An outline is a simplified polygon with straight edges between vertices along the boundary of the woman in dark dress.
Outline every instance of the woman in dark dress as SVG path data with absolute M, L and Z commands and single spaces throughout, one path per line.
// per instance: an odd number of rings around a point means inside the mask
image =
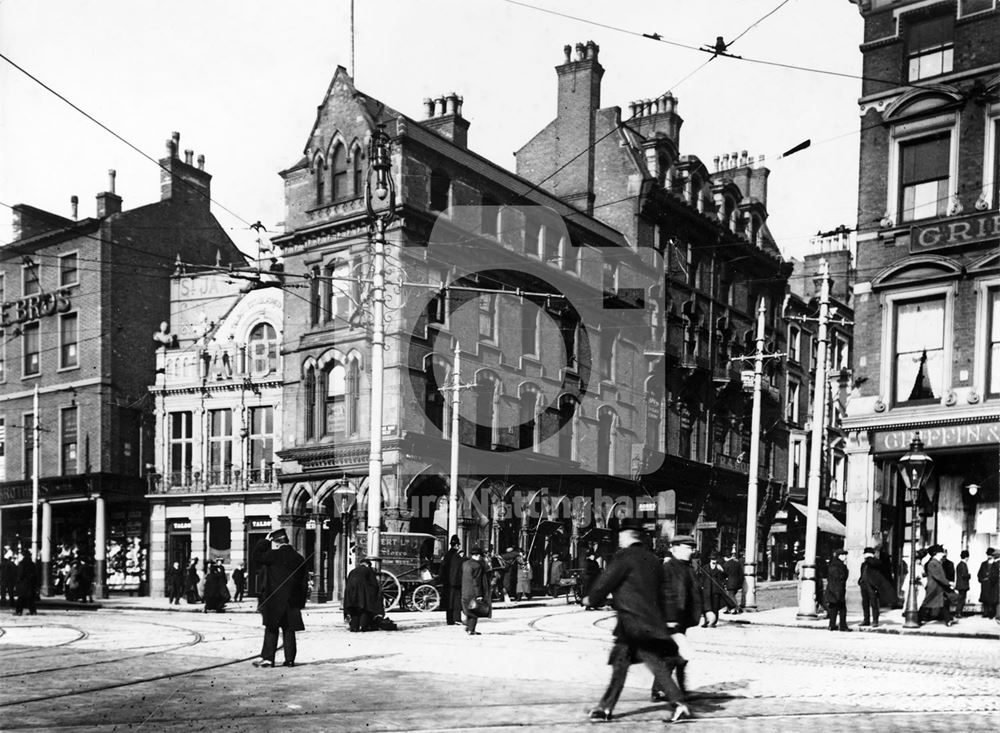
M 198 586 L 200 579 L 197 568 L 198 559 L 193 557 L 187 569 L 186 582 L 187 602 L 191 604 L 200 602 L 201 599 L 198 592 Z
M 230 600 L 230 594 L 228 590 L 226 574 L 220 565 L 212 564 L 209 568 L 206 577 L 204 591 L 205 613 L 212 611 L 220 613 L 224 612 L 226 603 Z

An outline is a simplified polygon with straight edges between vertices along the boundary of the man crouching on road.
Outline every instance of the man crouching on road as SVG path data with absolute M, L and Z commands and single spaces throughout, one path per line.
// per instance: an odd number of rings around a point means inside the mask
M 608 687 L 597 707 L 589 712 L 590 722 L 602 722 L 611 720 L 614 707 L 620 696 L 631 664 L 641 661 L 654 673 L 657 686 L 675 706 L 672 721 L 691 714 L 683 701 L 682 693 L 671 677 L 671 667 L 678 651 L 667 630 L 665 612 L 665 584 L 662 564 L 655 554 L 644 546 L 641 539 L 642 524 L 636 519 L 624 519 L 620 526 L 618 551 L 605 571 L 594 583 L 587 598 L 583 599 L 583 606 L 599 607 L 604 604 L 608 595 L 613 594 L 613 606 L 617 612 L 617 622 L 614 632 L 616 639 L 609 658 L 612 674 Z
M 258 610 L 260 611 L 265 629 L 261 658 L 253 663 L 255 667 L 274 667 L 279 627 L 282 633 L 284 667 L 294 667 L 296 652 L 295 632 L 305 630 L 301 613 L 308 594 L 308 578 L 305 559 L 291 546 L 285 529 L 276 529 L 258 542 L 253 549 L 254 564 L 263 569 L 263 580 Z

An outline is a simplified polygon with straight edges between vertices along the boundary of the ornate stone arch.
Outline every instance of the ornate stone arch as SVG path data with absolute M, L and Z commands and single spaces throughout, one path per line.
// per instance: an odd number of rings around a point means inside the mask
M 949 258 L 938 255 L 925 254 L 912 256 L 903 260 L 892 263 L 884 268 L 871 279 L 872 290 L 882 289 L 899 284 L 959 278 L 963 273 L 963 268 L 959 263 Z

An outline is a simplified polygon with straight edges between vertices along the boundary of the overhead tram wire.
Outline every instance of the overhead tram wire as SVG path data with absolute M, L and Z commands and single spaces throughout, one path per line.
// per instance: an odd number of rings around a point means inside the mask
M 160 162 L 118 133 L 70 100 L 4 54 L 0 51 L 0 58 L 7 63 L 92 122 L 165 172 L 170 172 Z M 178 178 L 191 190 L 214 204 L 248 226 L 252 226 L 252 223 L 205 193 L 195 186 L 181 178 Z

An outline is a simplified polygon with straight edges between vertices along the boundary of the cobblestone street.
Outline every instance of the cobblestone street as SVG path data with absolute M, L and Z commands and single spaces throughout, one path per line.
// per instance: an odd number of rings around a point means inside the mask
M 259 649 L 261 631 L 256 614 L 197 615 L 150 611 L 48 612 L 35 617 L 3 617 L 0 647 L 5 664 L 0 705 L 4 731 L 222 730 L 385 731 L 464 730 L 575 730 L 585 725 L 586 711 L 602 693 L 609 669 L 605 664 L 613 618 L 610 613 L 556 604 L 500 610 L 476 638 L 444 625 L 440 614 L 398 614 L 399 632 L 349 634 L 334 608 L 308 612 L 296 668 L 256 669 L 249 664 Z M 991 730 L 1000 725 L 1000 699 L 995 690 L 1000 651 L 995 640 L 855 633 L 722 622 L 718 628 L 690 631 L 698 657 L 688 667 L 694 719 L 684 724 L 708 730 Z M 669 718 L 669 708 L 649 703 L 650 674 L 634 666 L 610 729 L 639 731 Z

